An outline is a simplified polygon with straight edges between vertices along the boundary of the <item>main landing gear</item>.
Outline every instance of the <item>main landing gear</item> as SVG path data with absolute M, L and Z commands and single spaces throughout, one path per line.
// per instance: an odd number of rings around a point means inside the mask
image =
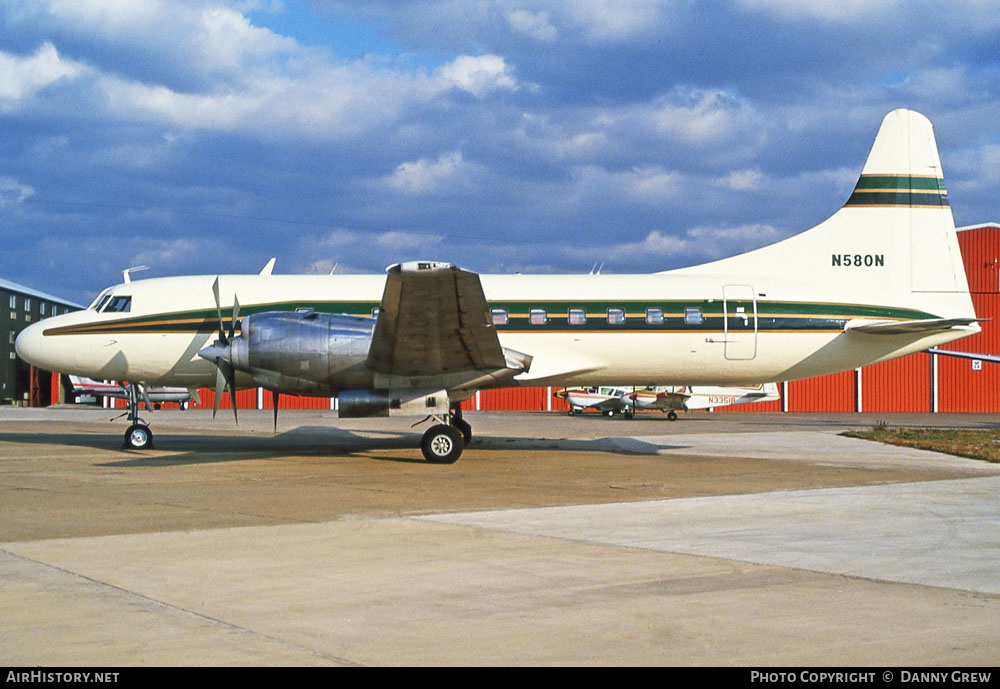
M 472 441 L 472 432 L 471 425 L 463 419 L 461 407 L 457 404 L 446 417 L 433 417 L 444 422 L 435 424 L 424 433 L 421 442 L 422 453 L 428 462 L 442 464 L 450 464 L 456 462 L 461 455 L 465 445 Z
M 153 435 L 148 425 L 139 415 L 138 411 L 140 399 L 142 392 L 136 384 L 129 384 L 125 386 L 127 407 L 126 413 L 115 417 L 112 421 L 125 416 L 131 423 L 124 435 L 124 447 L 129 449 L 144 450 L 153 448 Z M 147 410 L 152 408 L 148 400 L 146 400 Z

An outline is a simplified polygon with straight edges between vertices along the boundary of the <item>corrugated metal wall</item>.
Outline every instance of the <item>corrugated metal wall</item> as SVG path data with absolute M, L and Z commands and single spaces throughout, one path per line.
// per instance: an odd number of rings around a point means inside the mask
M 861 412 L 932 412 L 931 395 L 931 360 L 929 354 L 920 353 L 863 368 L 861 372 Z
M 971 412 L 1000 412 L 1000 364 L 984 362 L 978 368 L 972 360 L 938 356 L 938 411 Z M 981 323 L 982 332 L 943 347 L 955 351 L 964 351 L 988 354 L 1000 354 L 1000 298 L 1000 294 L 972 294 L 978 317 L 993 319 Z
M 847 412 L 855 410 L 855 396 L 854 371 L 848 371 L 810 379 L 789 382 L 786 404 L 789 412 L 804 412 L 821 410 L 833 412 Z

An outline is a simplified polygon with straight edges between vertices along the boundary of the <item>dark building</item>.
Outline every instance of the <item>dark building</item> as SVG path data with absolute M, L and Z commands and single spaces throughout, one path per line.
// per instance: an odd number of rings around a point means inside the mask
M 4 307 L 0 316 L 0 343 L 2 355 L 0 362 L 0 404 L 45 405 L 59 400 L 51 400 L 51 379 L 48 374 L 35 370 L 16 356 L 15 341 L 19 332 L 32 323 L 50 316 L 81 309 L 79 305 L 4 279 L 0 279 L 0 303 Z

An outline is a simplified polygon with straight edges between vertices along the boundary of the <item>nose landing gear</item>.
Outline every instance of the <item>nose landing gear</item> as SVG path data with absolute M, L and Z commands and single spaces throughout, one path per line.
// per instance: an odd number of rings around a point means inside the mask
M 153 435 L 148 425 L 139 415 L 138 409 L 141 395 L 145 400 L 147 410 L 153 408 L 145 394 L 145 390 L 136 384 L 130 383 L 125 385 L 127 409 L 126 413 L 115 417 L 112 421 L 125 416 L 131 423 L 124 435 L 124 448 L 129 449 L 144 450 L 153 448 Z

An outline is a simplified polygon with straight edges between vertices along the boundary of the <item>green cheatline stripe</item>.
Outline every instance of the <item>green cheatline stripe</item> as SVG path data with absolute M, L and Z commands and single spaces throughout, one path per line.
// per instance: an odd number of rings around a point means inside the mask
M 587 309 L 588 323 L 583 329 L 597 328 L 617 331 L 616 327 L 606 325 L 605 316 L 608 308 L 625 308 L 628 315 L 625 322 L 651 331 L 666 330 L 679 325 L 686 306 L 700 308 L 707 321 L 714 318 L 721 324 L 722 300 L 709 300 L 642 301 L 544 301 L 492 302 L 492 308 L 507 308 L 511 320 L 510 327 L 527 316 L 529 308 L 543 308 L 547 310 L 550 328 L 567 327 L 567 309 L 581 307 Z M 935 318 L 934 314 L 911 309 L 850 304 L 777 302 L 758 302 L 758 317 L 761 328 L 785 329 L 841 327 L 834 322 L 859 317 L 908 320 Z M 92 333 L 210 333 L 218 330 L 218 316 L 205 311 L 191 311 L 179 313 L 129 318 L 108 322 L 87 323 L 46 330 L 45 335 L 64 335 Z M 318 312 L 369 315 L 377 302 L 313 302 L 308 305 Z M 241 308 L 241 316 L 268 311 L 291 311 L 300 304 L 260 304 Z M 645 324 L 646 306 L 663 309 L 664 324 Z M 731 300 L 728 304 L 731 318 L 742 318 L 735 315 L 735 307 L 743 304 L 748 314 L 753 314 L 752 302 Z M 223 321 L 228 328 L 231 315 L 223 311 Z M 545 330 L 547 326 L 529 326 L 529 330 Z M 692 329 L 685 323 L 681 329 Z
M 869 190 L 927 190 L 945 193 L 944 178 L 929 176 L 887 175 L 861 175 L 855 188 L 856 191 Z
M 949 203 L 946 193 L 934 193 L 903 191 L 894 192 L 857 190 L 853 193 L 844 206 L 890 206 L 913 207 L 948 207 Z

